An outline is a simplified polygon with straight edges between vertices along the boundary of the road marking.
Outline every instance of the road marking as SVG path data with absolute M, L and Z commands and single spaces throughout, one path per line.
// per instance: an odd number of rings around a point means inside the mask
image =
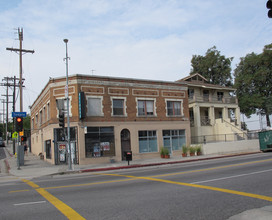
M 268 170 L 259 171 L 250 173 L 235 175 L 232 176 L 219 178 L 207 180 L 194 182 L 191 184 L 196 184 L 210 182 L 222 180 L 234 178 L 246 176 L 257 174 L 261 173 L 270 172 L 272 171 L 272 169 L 268 169 Z
M 226 189 L 222 188 L 207 186 L 195 184 L 180 182 L 179 182 L 168 180 L 159 179 L 150 177 L 139 177 L 127 175 L 111 174 L 105 174 L 101 173 L 96 175 L 102 175 L 117 176 L 130 178 L 137 179 L 149 180 L 151 181 L 160 182 L 178 185 L 191 187 L 204 189 L 221 192 L 248 197 L 264 200 L 272 202 L 272 197 L 265 196 L 256 194 L 249 193 L 233 190 Z
M 186 171 L 174 173 L 165 174 L 150 176 L 153 177 L 164 177 L 168 176 L 184 174 L 200 172 L 207 171 L 212 171 L 212 170 L 228 168 L 232 167 L 248 165 L 258 163 L 268 162 L 272 161 L 272 159 L 267 159 L 265 160 L 256 161 L 241 163 L 237 164 L 233 164 L 229 165 L 221 166 L 210 168 L 200 169 L 198 170 Z
M 63 202 L 48 192 L 43 188 L 41 188 L 36 184 L 33 182 L 28 180 L 22 179 L 23 183 L 24 182 L 33 188 L 49 202 L 54 206 L 64 215 L 69 219 L 76 219 L 78 220 L 85 219 L 74 210 Z
M 7 193 L 13 193 L 22 192 L 31 191 L 29 190 L 16 190 L 14 191 L 10 191 Z
M 118 180 L 106 181 L 91 183 L 80 184 L 70 185 L 62 186 L 44 187 L 44 189 L 56 189 L 63 188 L 76 187 L 85 186 L 96 185 L 110 183 L 122 182 L 127 181 L 134 180 L 132 179 L 124 179 L 122 180 Z
M 34 202 L 22 203 L 14 204 L 14 206 L 29 205 L 35 204 L 46 203 L 46 201 L 45 201 L 36 201 L 38 202 Z
M 149 176 L 152 178 L 163 177 L 177 175 L 193 173 L 201 172 L 205 171 L 209 171 L 218 169 L 222 169 L 231 167 L 240 166 L 258 163 L 267 162 L 272 161 L 272 159 L 265 159 L 267 160 L 263 160 L 248 162 L 242 163 L 216 167 L 203 169 L 189 171 L 185 171 L 181 172 L 164 174 L 159 175 Z M 135 180 L 135 178 L 133 178 L 131 179 L 119 180 L 107 181 L 92 183 L 80 184 L 61 186 L 46 187 L 43 189 L 57 189 L 62 188 L 77 187 L 94 185 L 101 184 L 119 182 L 124 181 Z M 12 193 L 30 191 L 28 190 L 18 190 L 14 191 L 10 191 L 7 193 Z M 35 188 L 39 187 L 37 184 L 33 183 L 33 188 Z M 92 173 L 92 175 L 97 175 L 97 173 Z M 98 172 L 98 175 L 102 175 L 104 174 L 99 174 Z

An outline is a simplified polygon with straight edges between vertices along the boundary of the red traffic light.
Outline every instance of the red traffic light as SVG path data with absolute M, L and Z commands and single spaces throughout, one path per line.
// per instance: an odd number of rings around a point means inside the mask
M 16 124 L 15 122 L 16 126 L 16 131 L 19 132 L 23 130 L 23 118 L 21 117 L 16 117 Z

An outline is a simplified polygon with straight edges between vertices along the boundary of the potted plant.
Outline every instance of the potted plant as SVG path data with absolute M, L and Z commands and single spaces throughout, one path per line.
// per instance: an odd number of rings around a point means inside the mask
M 195 154 L 196 150 L 194 146 L 190 146 L 189 149 L 190 156 L 195 156 Z
M 164 158 L 170 158 L 170 156 L 168 148 L 164 148 L 164 152 L 165 154 Z
M 196 148 L 196 152 L 198 156 L 202 154 L 202 150 L 200 145 L 197 145 Z
M 182 147 L 182 157 L 187 157 L 188 147 L 187 148 L 184 144 Z
M 163 146 L 160 150 L 160 154 L 161 158 L 165 158 L 165 148 Z

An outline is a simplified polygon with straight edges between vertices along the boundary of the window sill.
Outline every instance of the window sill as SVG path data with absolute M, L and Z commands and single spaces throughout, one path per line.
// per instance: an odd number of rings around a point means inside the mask
M 167 115 L 167 117 L 172 118 L 183 118 L 185 116 L 183 115 Z
M 128 116 L 126 115 L 111 115 L 111 117 L 122 118 L 126 118 Z

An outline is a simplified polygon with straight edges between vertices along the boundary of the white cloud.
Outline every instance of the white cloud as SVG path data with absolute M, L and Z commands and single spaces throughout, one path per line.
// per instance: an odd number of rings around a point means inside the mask
M 75 1 L 68 0 L 24 0 L 20 1 L 13 1 L 14 5 L 8 5 L 0 9 L 0 55 L 1 77 L 18 75 L 18 55 L 5 50 L 6 47 L 18 47 L 18 41 L 14 40 L 15 36 L 13 28 L 24 27 L 24 40 L 23 44 L 25 49 L 35 49 L 35 55 L 27 54 L 23 56 L 24 76 L 26 78 L 25 105 L 31 105 L 48 81 L 49 77 L 55 77 L 64 76 L 65 70 L 63 59 L 65 55 L 65 45 L 62 39 L 69 38 L 68 51 L 71 58 L 69 65 L 69 74 L 91 74 L 91 70 L 95 70 L 94 74 L 135 78 L 167 80 L 174 81 L 186 76 L 190 71 L 191 66 L 190 61 L 194 54 L 204 55 L 207 49 L 215 45 L 222 55 L 229 57 L 235 56 L 233 66 L 239 62 L 239 58 L 253 51 L 261 52 L 264 45 L 271 42 L 271 21 L 267 17 L 267 11 L 264 1 L 258 0 L 253 1 L 243 0 L 239 1 L 195 0 L 82 0 Z

